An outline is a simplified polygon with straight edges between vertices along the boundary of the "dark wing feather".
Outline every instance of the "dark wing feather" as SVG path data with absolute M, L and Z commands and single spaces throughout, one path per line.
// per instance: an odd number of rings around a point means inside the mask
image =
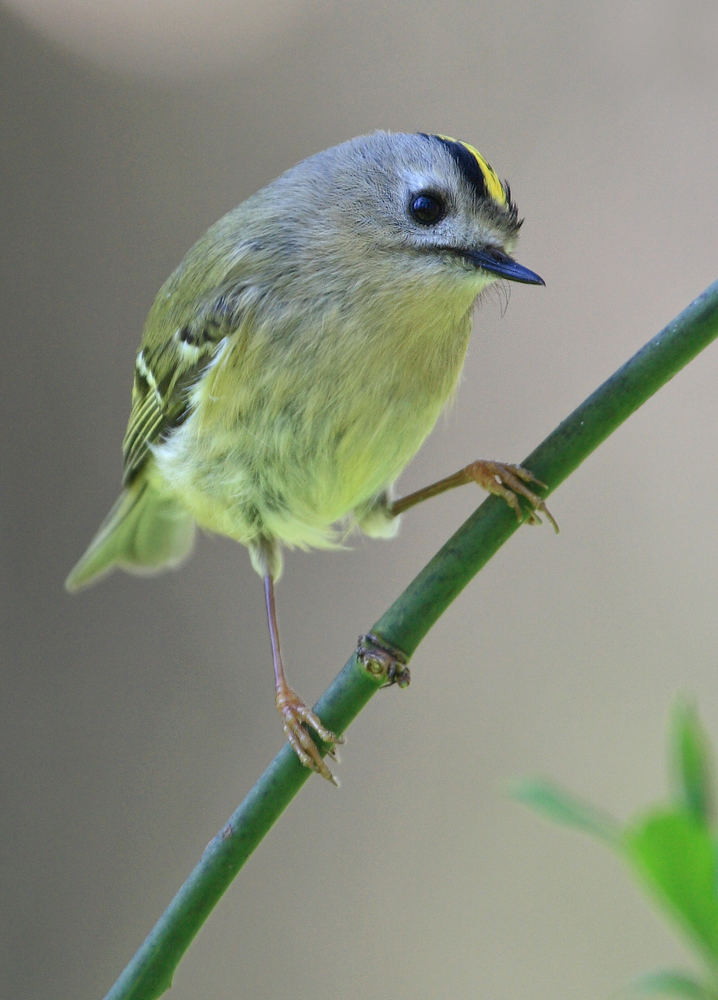
M 239 321 L 234 297 L 218 291 L 206 309 L 200 309 L 193 323 L 178 327 L 167 339 L 147 336 L 136 359 L 130 419 L 123 442 L 124 482 L 129 484 L 145 464 L 150 453 L 150 446 L 160 440 L 186 419 L 191 410 L 190 391 L 214 358 Z

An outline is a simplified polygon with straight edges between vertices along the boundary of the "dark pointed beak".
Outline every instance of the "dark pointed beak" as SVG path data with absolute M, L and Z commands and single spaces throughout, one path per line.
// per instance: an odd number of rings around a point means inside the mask
M 492 273 L 504 279 L 528 284 L 545 285 L 544 281 L 539 275 L 520 264 L 506 254 L 494 248 L 489 248 L 482 250 L 470 250 L 465 252 L 465 257 L 477 267 Z

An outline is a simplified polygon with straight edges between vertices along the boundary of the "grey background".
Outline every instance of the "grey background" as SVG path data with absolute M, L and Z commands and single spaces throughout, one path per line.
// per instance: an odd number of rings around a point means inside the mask
M 525 221 L 518 259 L 546 277 L 547 289 L 512 287 L 507 310 L 495 294 L 482 307 L 457 401 L 401 481 L 408 491 L 479 456 L 520 459 L 602 380 L 717 276 L 716 105 L 718 9 L 713 2 L 469 2 L 132 5 L 22 4 L 0 11 L 3 180 L 3 643 L 1 753 L 2 997 L 98 997 L 108 989 L 210 839 L 280 745 L 261 590 L 245 552 L 224 539 L 204 539 L 183 571 L 144 582 L 118 575 L 78 598 L 64 595 L 62 581 L 117 493 L 132 365 L 143 318 L 158 287 L 194 239 L 219 215 L 305 154 L 375 127 L 446 132 L 475 143 L 510 182 Z M 603 997 L 645 969 L 690 959 L 609 854 L 580 836 L 546 825 L 504 795 L 507 779 L 539 772 L 553 777 L 625 818 L 664 794 L 665 718 L 678 691 L 695 696 L 707 727 L 718 737 L 716 473 L 718 354 L 714 347 L 685 370 L 606 443 L 551 499 L 562 533 L 524 528 L 462 595 L 416 653 L 411 689 L 378 695 L 352 728 L 339 770 L 342 789 L 312 779 L 224 898 L 179 969 L 171 997 Z M 290 553 L 278 596 L 290 677 L 308 700 L 316 697 L 345 660 L 355 641 L 481 498 L 468 488 L 411 514 L 393 543 L 358 541 L 350 553 Z

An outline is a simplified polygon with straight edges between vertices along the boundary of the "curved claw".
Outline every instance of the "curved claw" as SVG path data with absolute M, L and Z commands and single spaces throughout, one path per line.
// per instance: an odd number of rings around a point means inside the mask
M 336 786 L 338 782 L 323 759 L 318 747 L 309 730 L 316 734 L 320 741 L 328 746 L 327 754 L 334 760 L 338 760 L 336 752 L 336 744 L 344 742 L 343 738 L 336 735 L 325 727 L 317 715 L 289 687 L 276 692 L 276 706 L 282 718 L 283 729 L 289 743 L 303 766 L 316 772 Z
M 545 484 L 524 467 L 517 465 L 485 460 L 478 460 L 465 467 L 464 473 L 489 493 L 501 497 L 514 511 L 519 521 L 523 520 L 524 514 L 518 497 L 522 497 L 530 504 L 532 509 L 527 520 L 531 524 L 541 524 L 539 512 L 543 513 L 558 534 L 558 524 L 541 497 L 530 488 L 529 483 L 545 489 Z

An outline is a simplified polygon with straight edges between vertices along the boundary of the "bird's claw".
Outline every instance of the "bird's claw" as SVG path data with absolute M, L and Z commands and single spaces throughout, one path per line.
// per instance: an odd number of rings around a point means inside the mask
M 541 497 L 530 488 L 531 484 L 545 489 L 547 485 L 522 466 L 486 460 L 478 460 L 465 467 L 464 472 L 468 478 L 472 480 L 488 492 L 503 499 L 514 511 L 518 520 L 522 521 L 525 515 L 518 497 L 524 498 L 530 505 L 531 509 L 527 519 L 529 524 L 541 524 L 540 512 L 544 515 L 558 534 L 558 524 Z
M 327 746 L 325 753 L 337 762 L 336 744 L 344 742 L 343 738 L 338 736 L 326 728 L 318 717 L 299 697 L 292 689 L 285 688 L 277 691 L 276 706 L 282 718 L 283 730 L 288 741 L 302 765 L 316 772 L 336 786 L 338 782 L 323 759 L 316 741 L 310 731 L 314 732 L 320 741 Z

